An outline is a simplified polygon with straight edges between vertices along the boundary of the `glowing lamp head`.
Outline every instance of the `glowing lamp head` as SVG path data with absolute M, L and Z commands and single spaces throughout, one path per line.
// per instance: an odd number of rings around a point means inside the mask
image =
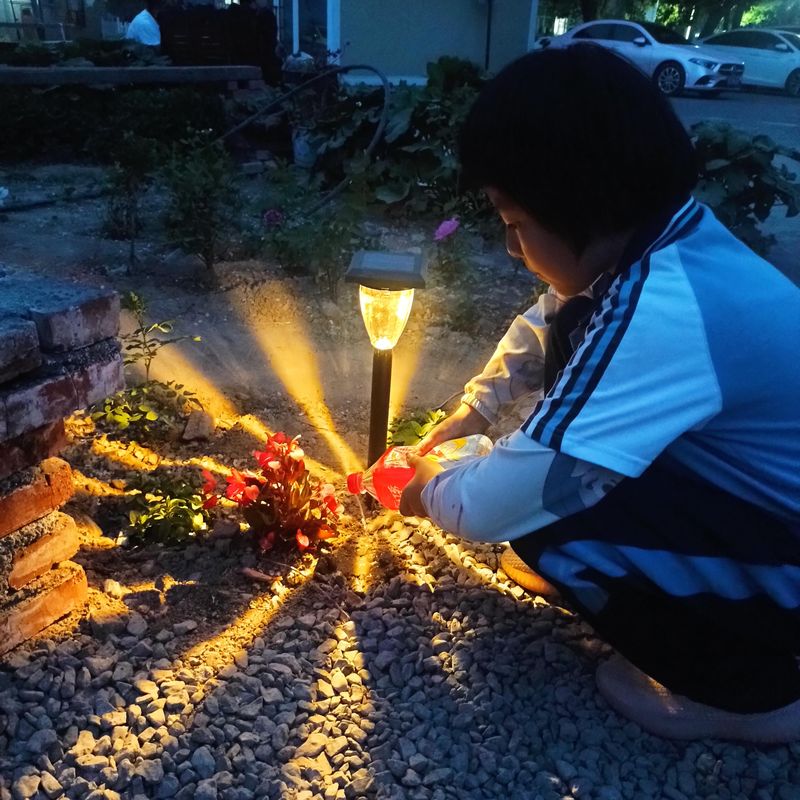
M 392 349 L 397 343 L 407 323 L 413 302 L 414 289 L 407 289 L 398 291 L 375 289 L 361 285 L 360 290 L 360 304 L 363 320 L 372 345 L 379 350 Z
M 354 255 L 345 277 L 347 281 L 360 283 L 360 306 L 364 323 L 372 345 L 377 350 L 391 350 L 397 343 L 407 323 L 413 302 L 414 288 L 424 288 L 421 257 L 413 254 L 400 254 L 371 251 L 359 251 Z

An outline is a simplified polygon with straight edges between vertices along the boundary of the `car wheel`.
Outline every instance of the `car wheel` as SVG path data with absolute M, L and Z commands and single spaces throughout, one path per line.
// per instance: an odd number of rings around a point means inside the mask
M 793 97 L 800 97 L 800 69 L 796 69 L 790 73 L 785 84 L 785 89 L 787 94 Z
M 683 88 L 685 83 L 685 71 L 678 62 L 669 61 L 660 65 L 654 73 L 654 81 L 656 85 L 662 93 L 668 96 L 674 96 L 679 94 Z

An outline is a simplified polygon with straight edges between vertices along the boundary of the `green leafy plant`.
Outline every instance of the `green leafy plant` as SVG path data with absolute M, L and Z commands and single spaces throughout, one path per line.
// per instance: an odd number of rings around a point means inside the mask
M 135 247 L 137 236 L 141 226 L 140 213 L 140 201 L 152 181 L 152 173 L 158 162 L 160 150 L 159 143 L 147 137 L 139 137 L 129 131 L 125 131 L 119 144 L 115 149 L 115 160 L 108 177 L 109 200 L 107 208 L 106 231 L 110 236 L 126 239 L 130 242 L 129 257 L 129 269 L 133 269 L 136 260 Z
M 386 211 L 394 215 L 459 214 L 464 217 L 490 217 L 489 203 L 481 195 L 458 192 L 457 133 L 477 95 L 482 78 L 474 65 L 446 56 L 428 65 L 428 84 L 424 87 L 400 86 L 393 89 L 390 99 L 389 116 L 383 139 L 370 160 L 364 153 L 380 117 L 384 100 L 382 89 L 341 89 L 338 100 L 316 123 L 312 132 L 325 138 L 318 151 L 316 166 L 329 185 L 347 176 L 354 180 L 362 180 L 369 189 L 371 198 L 384 206 Z
M 435 426 L 445 419 L 446 415 L 443 409 L 438 409 L 421 410 L 411 413 L 408 417 L 394 418 L 390 425 L 387 440 L 387 446 L 413 446 L 422 441 Z
M 307 210 L 319 199 L 319 180 L 305 175 L 303 171 L 284 165 L 272 173 L 265 203 L 269 206 L 262 214 L 264 251 L 278 261 L 289 274 L 311 274 L 317 282 L 323 285 L 332 299 L 336 299 L 340 280 L 354 251 L 371 246 L 371 240 L 362 230 L 364 207 L 361 197 L 354 191 L 348 191 L 324 210 L 310 217 Z
M 753 135 L 736 130 L 726 123 L 712 123 L 704 122 L 693 125 L 691 130 L 700 165 L 700 178 L 694 197 L 710 206 L 721 221 L 738 237 L 755 251 L 764 254 L 774 242 L 774 237 L 766 235 L 759 229 L 759 223 L 765 221 L 776 204 L 785 206 L 788 218 L 800 213 L 800 185 L 796 181 L 796 174 L 791 172 L 786 165 L 773 163 L 777 155 L 800 163 L 800 151 L 780 146 L 766 135 Z
M 209 276 L 213 280 L 213 270 L 223 244 L 235 229 L 240 202 L 231 161 L 222 143 L 213 140 L 209 131 L 192 134 L 175 147 L 164 171 L 165 181 L 169 196 L 165 222 L 167 230 L 174 240 L 188 252 L 196 253 L 202 258 Z
M 299 436 L 290 440 L 283 432 L 268 436 L 264 451 L 253 454 L 258 464 L 258 471 L 240 471 L 232 469 L 222 493 L 218 493 L 216 478 L 208 471 L 203 471 L 205 508 L 214 507 L 221 498 L 238 506 L 250 528 L 253 540 L 261 552 L 267 552 L 280 543 L 294 545 L 301 551 L 316 547 L 319 543 L 335 534 L 341 507 L 335 497 L 333 486 L 321 482 L 310 474 L 304 463 L 304 453 L 298 443 Z
M 201 341 L 201 337 L 188 335 L 172 336 L 173 326 L 171 321 L 147 323 L 147 305 L 142 297 L 131 290 L 122 299 L 121 306 L 134 315 L 136 326 L 133 331 L 121 336 L 125 367 L 142 364 L 145 378 L 144 383 L 121 391 L 107 398 L 92 408 L 91 417 L 100 428 L 116 432 L 125 431 L 145 439 L 166 436 L 180 421 L 184 420 L 192 408 L 202 409 L 202 405 L 196 395 L 182 384 L 175 381 L 158 381 L 150 378 L 150 369 L 153 361 L 163 347 L 185 340 Z
M 201 409 L 202 405 L 194 393 L 186 389 L 184 385 L 172 381 L 166 382 L 151 380 L 143 384 L 126 389 L 108 397 L 100 403 L 92 407 L 91 416 L 100 429 L 116 433 L 123 432 L 144 439 L 155 439 L 167 437 L 186 418 L 191 407 Z
M 441 222 L 435 232 L 433 237 L 435 245 L 435 262 L 433 266 L 435 275 L 447 285 L 452 285 L 458 282 L 471 285 L 472 279 L 471 266 L 468 259 L 468 249 L 465 239 L 465 233 L 457 216 Z
M 168 544 L 182 544 L 208 529 L 209 513 L 204 503 L 197 481 L 188 480 L 184 477 L 169 478 L 162 476 L 148 476 L 140 480 L 134 496 L 134 506 L 129 513 L 129 531 L 127 535 L 128 544 L 136 546 L 152 542 Z
M 121 131 L 129 131 L 137 137 L 152 139 L 167 147 L 186 137 L 189 129 L 212 129 L 220 133 L 226 126 L 224 101 L 217 89 L 192 87 L 144 88 L 122 86 L 97 88 L 89 86 L 38 87 L 0 86 L 0 160 L 12 162 L 23 158 L 40 157 L 43 152 L 52 160 L 76 158 L 89 158 L 101 164 L 112 163 L 116 155 L 113 144 L 118 141 Z
M 186 340 L 197 342 L 201 341 L 201 337 L 187 335 L 171 336 L 173 332 L 173 322 L 169 320 L 153 323 L 147 323 L 147 306 L 145 300 L 133 291 L 129 291 L 123 298 L 121 303 L 122 307 L 132 313 L 136 321 L 136 327 L 131 333 L 125 334 L 122 338 L 124 357 L 124 362 L 126 366 L 142 363 L 145 375 L 145 382 L 149 382 L 151 364 L 162 348 Z M 160 338 L 158 334 L 170 335 L 167 339 Z

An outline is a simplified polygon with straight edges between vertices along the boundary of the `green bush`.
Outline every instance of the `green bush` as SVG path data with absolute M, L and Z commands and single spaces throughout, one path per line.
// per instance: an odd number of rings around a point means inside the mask
M 364 153 L 379 121 L 384 100 L 382 89 L 360 88 L 341 90 L 338 100 L 315 124 L 313 134 L 323 139 L 315 168 L 321 172 L 327 184 L 333 184 L 345 175 L 363 182 L 368 188 L 371 199 L 383 204 L 390 213 L 412 216 L 459 213 L 471 219 L 491 214 L 488 201 L 477 195 L 459 195 L 456 144 L 458 132 L 479 91 L 482 79 L 476 66 L 458 59 L 444 57 L 428 66 L 428 84 L 424 87 L 400 86 L 393 88 L 390 99 L 390 114 L 384 137 L 369 160 Z
M 208 129 L 221 133 L 225 126 L 224 102 L 217 90 L 180 87 L 172 88 L 135 88 L 121 87 L 98 89 L 82 86 L 47 88 L 9 86 L 0 88 L 0 160 L 11 161 L 30 158 L 90 158 L 101 164 L 112 162 L 121 145 L 126 132 L 138 138 L 148 138 L 167 146 L 186 137 L 189 130 Z
M 412 412 L 406 417 L 399 417 L 392 420 L 389 427 L 387 442 L 387 446 L 414 446 L 423 440 L 428 433 L 447 416 L 442 409 L 426 409 Z
M 213 270 L 223 243 L 236 227 L 240 205 L 238 189 L 235 183 L 232 163 L 222 143 L 214 140 L 210 131 L 194 132 L 172 149 L 172 155 L 164 170 L 164 177 L 169 196 L 165 220 L 166 228 L 173 241 L 189 252 L 198 254 L 205 264 L 209 278 L 213 282 Z
M 148 475 L 138 481 L 133 502 L 134 507 L 129 511 L 129 529 L 126 542 L 132 546 L 143 545 L 154 542 L 172 545 L 184 544 L 208 529 L 209 514 L 204 505 L 204 499 L 200 493 L 198 479 L 158 475 Z
M 269 183 L 264 199 L 265 210 L 262 215 L 264 252 L 277 260 L 281 267 L 291 274 L 309 274 L 326 289 L 332 299 L 336 300 L 339 281 L 347 267 L 354 251 L 361 249 L 369 249 L 374 243 L 362 230 L 365 207 L 362 195 L 351 188 L 311 217 L 307 212 L 320 198 L 319 178 L 309 177 L 305 171 L 284 165 L 269 173 Z
M 732 128 L 729 124 L 703 122 L 692 126 L 691 131 L 700 166 L 700 178 L 694 197 L 710 206 L 718 217 L 734 234 L 755 251 L 764 255 L 774 242 L 774 237 L 763 234 L 758 224 L 765 221 L 776 204 L 785 206 L 788 218 L 800 213 L 800 185 L 796 181 L 796 176 L 784 165 L 775 165 L 775 156 L 782 156 L 800 163 L 800 151 L 780 146 L 767 136 L 758 134 L 754 136 Z

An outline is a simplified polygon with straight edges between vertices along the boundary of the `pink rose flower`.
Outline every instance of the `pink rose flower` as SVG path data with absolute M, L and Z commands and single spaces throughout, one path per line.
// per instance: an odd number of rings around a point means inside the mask
M 447 238 L 456 232 L 460 225 L 459 219 L 457 217 L 453 217 L 442 222 L 437 228 L 434 234 L 434 241 L 441 241 Z

